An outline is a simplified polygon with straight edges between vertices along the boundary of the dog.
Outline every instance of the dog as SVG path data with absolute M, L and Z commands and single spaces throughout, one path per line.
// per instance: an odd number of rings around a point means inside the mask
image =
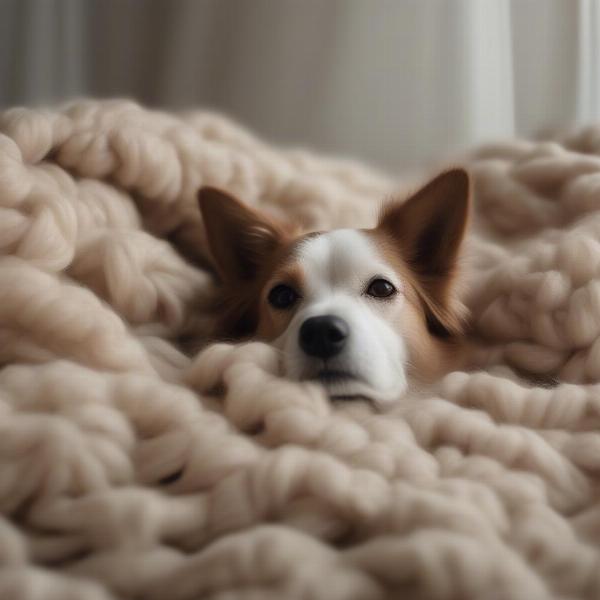
M 410 381 L 429 382 L 454 368 L 461 355 L 466 310 L 457 294 L 460 257 L 470 212 L 470 183 L 468 173 L 460 168 L 443 172 L 403 202 L 395 200 L 383 205 L 376 228 L 368 229 L 342 229 L 301 234 L 237 200 L 225 191 L 211 187 L 202 187 L 197 196 L 206 232 L 206 238 L 222 288 L 215 335 L 222 339 L 262 339 L 281 351 L 283 371 L 288 378 L 321 382 L 332 400 L 366 399 L 381 407 L 394 402 L 406 392 Z

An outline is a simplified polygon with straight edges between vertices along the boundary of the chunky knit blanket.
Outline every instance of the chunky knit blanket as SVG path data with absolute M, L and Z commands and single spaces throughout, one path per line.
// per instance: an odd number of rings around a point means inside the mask
M 199 599 L 312 599 L 316 600 L 600 598 L 600 127 L 591 127 L 550 142 L 519 141 L 483 148 L 464 158 L 475 180 L 475 212 L 467 259 L 472 270 L 464 296 L 471 310 L 478 371 L 450 373 L 431 393 L 404 398 L 386 415 L 359 404 L 332 406 L 317 385 L 292 383 L 278 377 L 278 356 L 263 344 L 196 346 L 204 344 L 218 290 L 211 276 L 195 195 L 203 183 L 227 188 L 252 204 L 311 228 L 373 225 L 381 198 L 399 188 L 396 182 L 361 165 L 271 148 L 221 116 L 202 112 L 174 116 L 119 102 L 78 102 L 56 111 L 9 109 L 0 118 L 0 598 L 14 600 Z

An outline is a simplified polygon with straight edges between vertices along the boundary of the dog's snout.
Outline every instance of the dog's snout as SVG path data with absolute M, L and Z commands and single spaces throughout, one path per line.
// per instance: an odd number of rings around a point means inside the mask
M 325 315 L 309 318 L 302 324 L 299 334 L 299 343 L 301 348 L 307 355 L 327 359 L 337 354 L 343 349 L 349 334 L 349 328 L 347 323 L 342 319 L 333 315 Z

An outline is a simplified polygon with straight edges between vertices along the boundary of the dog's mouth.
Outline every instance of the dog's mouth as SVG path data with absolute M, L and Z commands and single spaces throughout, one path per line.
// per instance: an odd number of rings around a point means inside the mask
M 371 381 L 367 374 L 358 365 L 348 364 L 349 361 L 331 361 L 331 365 L 324 361 L 314 361 L 304 365 L 304 372 L 290 378 L 300 381 L 316 383 L 321 385 L 330 401 L 344 403 L 355 401 L 365 401 L 377 410 L 381 410 L 387 405 L 391 405 L 394 400 L 404 393 L 405 389 L 400 384 L 391 389 L 379 387 L 375 382 Z
M 371 401 L 371 394 L 367 391 L 371 389 L 366 383 L 362 377 L 352 372 L 340 369 L 322 369 L 309 379 L 321 383 L 327 390 L 330 399 L 334 401 L 347 401 L 362 400 Z
M 342 370 L 334 369 L 323 369 L 316 374 L 312 379 L 314 379 L 324 384 L 331 383 L 329 384 L 356 381 L 359 379 L 356 375 L 350 372 Z

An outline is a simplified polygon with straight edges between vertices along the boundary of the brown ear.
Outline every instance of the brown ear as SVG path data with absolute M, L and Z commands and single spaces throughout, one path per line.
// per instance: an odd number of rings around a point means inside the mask
M 198 194 L 198 200 L 206 231 L 209 246 L 218 274 L 224 283 L 233 284 L 253 279 L 264 260 L 272 253 L 281 242 L 283 232 L 279 226 L 257 211 L 245 205 L 224 191 L 211 187 L 202 187 Z
M 392 203 L 385 207 L 380 218 L 378 227 L 393 237 L 401 249 L 403 257 L 417 276 L 425 294 L 424 300 L 432 328 L 441 334 L 457 332 L 460 328 L 460 317 L 454 309 L 457 305 L 452 299 L 452 287 L 461 245 L 464 237 L 469 217 L 470 185 L 467 172 L 462 169 L 453 169 L 438 176 L 403 203 Z

